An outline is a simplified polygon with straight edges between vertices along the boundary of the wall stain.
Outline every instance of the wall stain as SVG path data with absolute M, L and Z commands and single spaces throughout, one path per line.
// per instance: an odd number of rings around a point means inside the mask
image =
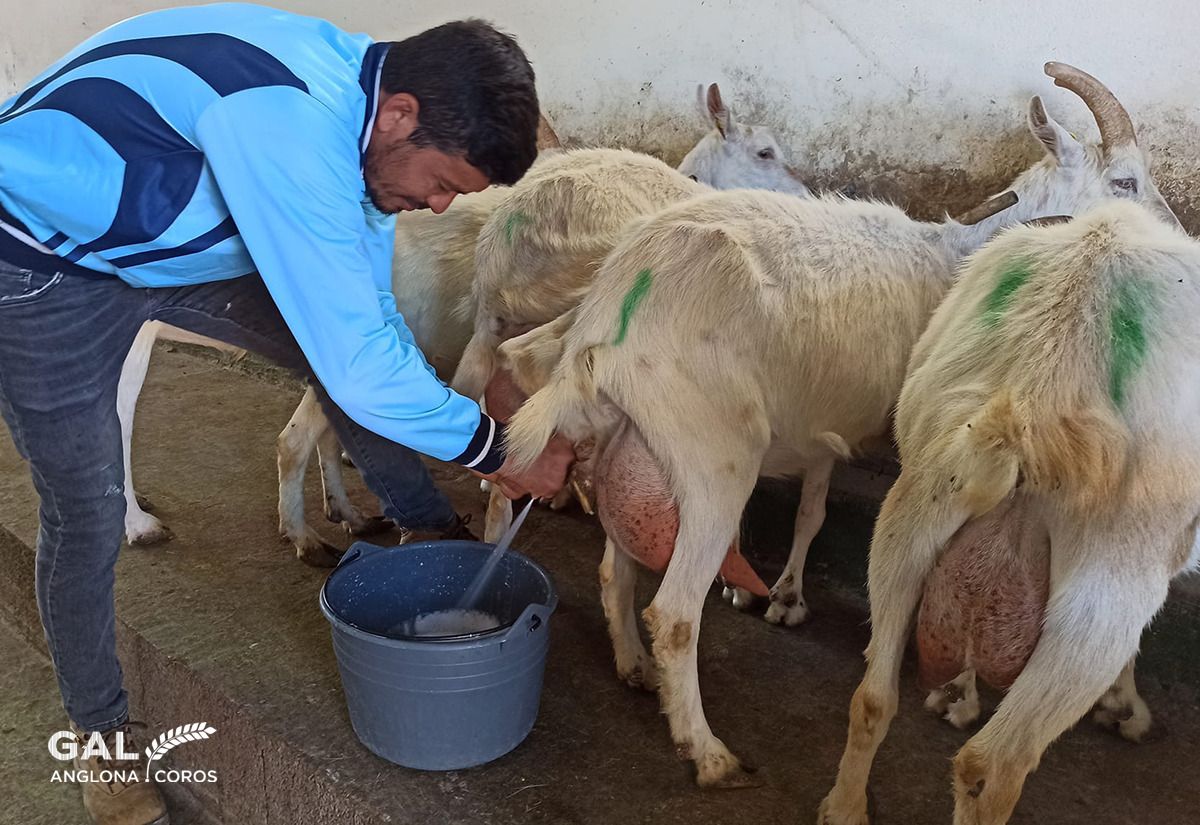
M 981 112 L 964 113 L 948 102 L 928 99 L 914 77 L 912 86 L 921 105 L 867 105 L 849 108 L 840 118 L 807 124 L 789 124 L 780 119 L 779 88 L 768 90 L 746 73 L 726 70 L 715 74 L 740 77 L 725 94 L 739 121 L 764 125 L 773 130 L 801 178 L 816 191 L 839 191 L 857 198 L 875 198 L 896 204 L 917 219 L 936 220 L 965 211 L 1005 188 L 1016 176 L 1043 156 L 1043 150 L 1024 125 L 1026 97 L 999 98 Z M 705 132 L 706 124 L 692 106 L 647 99 L 632 107 L 617 103 L 597 108 L 549 104 L 548 109 L 569 145 L 618 146 L 654 154 L 675 166 Z M 1189 233 L 1200 234 L 1200 127 L 1182 107 L 1150 106 L 1131 113 L 1139 129 L 1140 144 L 1151 156 L 1155 181 Z M 1054 117 L 1086 142 L 1098 140 L 1095 125 L 1067 107 L 1050 91 L 1043 96 Z

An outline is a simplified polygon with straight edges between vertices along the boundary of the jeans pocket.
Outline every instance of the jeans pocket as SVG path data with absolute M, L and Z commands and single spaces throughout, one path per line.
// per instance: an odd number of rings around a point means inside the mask
M 61 282 L 64 276 L 62 272 L 44 272 L 18 267 L 0 260 L 0 311 L 8 307 L 34 303 L 46 295 Z

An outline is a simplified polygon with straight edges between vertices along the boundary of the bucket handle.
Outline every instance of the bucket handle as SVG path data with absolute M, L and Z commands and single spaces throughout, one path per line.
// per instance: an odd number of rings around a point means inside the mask
M 530 604 L 510 627 L 504 636 L 504 641 L 523 637 L 538 631 L 546 626 L 549 618 L 554 609 L 554 605 Z
M 362 541 L 353 543 L 350 548 L 343 554 L 335 568 L 340 568 L 342 565 L 361 557 L 365 557 L 385 550 L 389 548 Z

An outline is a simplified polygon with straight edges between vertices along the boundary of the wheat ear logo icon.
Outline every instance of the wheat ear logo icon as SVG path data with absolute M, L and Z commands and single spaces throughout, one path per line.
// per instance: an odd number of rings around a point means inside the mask
M 161 734 L 146 748 L 147 764 L 146 781 L 149 781 L 150 771 L 153 763 L 162 759 L 169 751 L 182 744 L 193 741 L 206 740 L 217 731 L 205 722 L 199 722 L 176 727 Z

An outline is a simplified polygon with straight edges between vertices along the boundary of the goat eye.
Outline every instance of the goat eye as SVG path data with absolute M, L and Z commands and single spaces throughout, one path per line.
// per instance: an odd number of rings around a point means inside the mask
M 775 158 L 774 150 L 768 147 L 760 150 L 757 154 L 758 158 L 766 160 L 770 160 Z
M 1112 183 L 1117 189 L 1134 194 L 1138 192 L 1137 178 L 1122 178 L 1120 179 L 1112 179 Z
M 688 176 L 689 179 L 695 182 L 698 182 L 698 179 L 696 175 L 693 174 Z

